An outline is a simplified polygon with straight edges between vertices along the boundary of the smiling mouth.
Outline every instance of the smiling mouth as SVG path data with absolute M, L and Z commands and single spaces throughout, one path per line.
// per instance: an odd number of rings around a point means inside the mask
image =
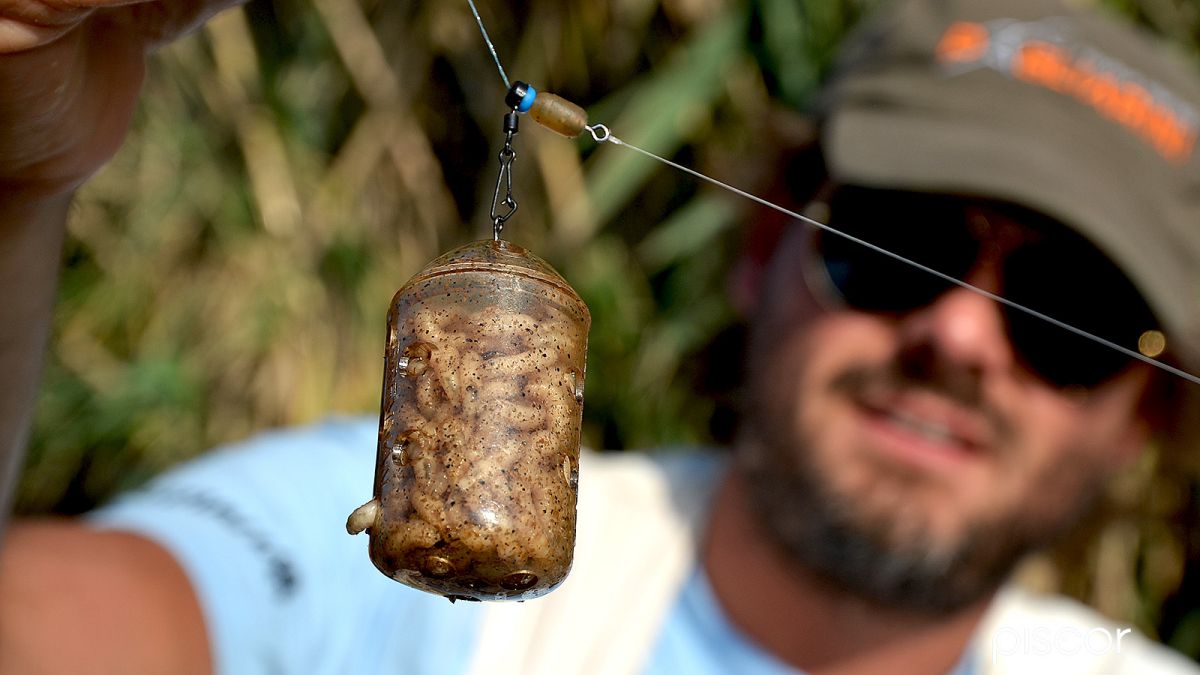
M 958 437 L 946 426 L 926 420 L 908 413 L 896 411 L 889 412 L 881 411 L 876 411 L 877 415 L 881 416 L 891 423 L 904 428 L 911 432 L 928 440 L 940 443 L 951 443 L 966 444 L 965 440 Z
M 881 450 L 914 458 L 931 455 L 970 457 L 984 454 L 991 445 L 991 436 L 986 420 L 981 419 L 978 413 L 966 410 L 934 394 L 920 393 L 900 393 L 883 396 L 858 398 L 855 403 L 865 418 L 867 430 L 872 434 Z

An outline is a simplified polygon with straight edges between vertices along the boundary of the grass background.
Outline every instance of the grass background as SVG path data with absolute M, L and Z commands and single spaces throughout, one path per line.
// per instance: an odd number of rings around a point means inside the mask
M 53 343 L 18 504 L 20 513 L 79 513 L 210 447 L 266 428 L 308 422 L 336 412 L 377 414 L 385 311 L 392 293 L 427 261 L 456 244 L 491 235 L 488 217 L 505 91 L 465 1 L 388 3 L 383 0 L 254 0 L 154 56 L 134 130 L 118 157 L 82 191 L 70 221 Z M 709 441 L 728 432 L 729 416 L 720 396 L 727 373 L 700 365 L 738 359 L 726 278 L 740 244 L 747 205 L 630 152 L 557 136 L 525 120 L 517 139 L 514 189 L 521 206 L 505 235 L 546 258 L 575 285 L 592 309 L 585 443 L 611 449 Z M 809 128 L 797 111 L 808 100 L 843 34 L 873 2 L 866 0 L 538 0 L 484 2 L 479 6 L 510 76 L 576 101 L 623 139 L 744 187 L 764 189 L 783 139 L 801 138 Z M 1036 584 L 1064 590 L 1196 657 L 1200 652 L 1200 493 L 1194 473 L 1171 470 L 1153 454 L 1115 485 L 1108 516 L 1025 571 Z M 1111 0 L 1105 5 L 1167 36 L 1195 59 L 1200 51 L 1200 8 L 1190 0 Z

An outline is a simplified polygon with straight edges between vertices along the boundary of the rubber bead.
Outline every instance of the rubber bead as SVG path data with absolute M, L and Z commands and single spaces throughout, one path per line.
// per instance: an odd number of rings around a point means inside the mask
M 504 99 L 506 107 L 513 109 L 518 109 L 526 95 L 532 87 L 526 83 L 518 80 L 514 82 L 506 94 Z
M 532 85 L 529 85 L 516 110 L 520 113 L 524 113 L 528 112 L 535 102 L 537 95 L 536 89 Z
M 547 92 L 540 92 L 536 97 L 532 104 L 529 114 L 537 123 L 553 131 L 569 138 L 575 138 L 584 131 L 588 123 L 587 114 L 581 107 L 557 95 Z

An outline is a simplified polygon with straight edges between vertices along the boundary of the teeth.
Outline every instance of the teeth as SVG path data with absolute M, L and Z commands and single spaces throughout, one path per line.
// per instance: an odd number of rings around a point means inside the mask
M 894 412 L 889 415 L 889 420 L 909 429 L 928 439 L 939 442 L 947 442 L 952 441 L 954 437 L 951 431 L 947 427 L 904 413 Z

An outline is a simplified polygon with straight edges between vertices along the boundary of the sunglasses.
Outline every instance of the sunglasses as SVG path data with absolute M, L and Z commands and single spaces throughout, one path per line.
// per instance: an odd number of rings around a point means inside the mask
M 1049 217 L 1014 205 L 944 196 L 840 186 L 829 201 L 829 226 L 960 280 L 966 280 L 986 252 L 999 258 L 999 296 L 1135 351 L 1144 332 L 1157 329 L 1158 322 L 1136 288 L 1110 260 L 1085 239 Z M 927 306 L 957 285 L 833 233 L 818 231 L 815 246 L 826 288 L 851 309 L 896 316 Z M 1010 343 L 1018 360 L 1040 379 L 1059 388 L 1094 387 L 1112 378 L 1132 363 L 1131 357 L 1007 305 L 999 305 Z M 999 240 L 982 214 L 997 214 L 1007 221 L 1020 224 L 1021 240 L 1014 245 L 1009 236 Z

